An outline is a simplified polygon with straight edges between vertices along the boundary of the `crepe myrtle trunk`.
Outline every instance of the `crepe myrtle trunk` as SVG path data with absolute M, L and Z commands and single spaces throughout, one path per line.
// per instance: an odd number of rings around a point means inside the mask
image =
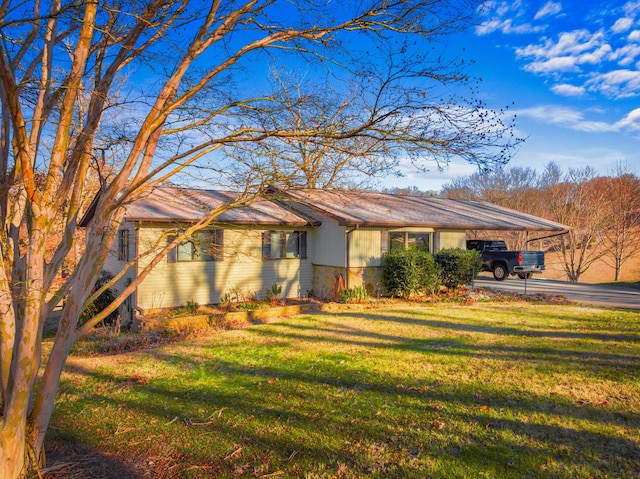
M 0 427 L 0 478 L 18 478 L 24 471 L 27 463 L 24 459 L 34 457 L 35 451 L 28 438 L 28 413 L 40 363 L 41 349 L 41 335 L 45 302 L 44 288 L 45 254 L 45 238 L 42 220 L 35 219 L 32 226 L 31 239 L 26 254 L 28 261 L 20 262 L 13 272 L 15 278 L 25 286 L 17 286 L 18 297 L 14 299 L 13 307 L 3 319 L 3 341 L 10 346 L 2 350 L 3 383 L 2 388 L 2 421 Z M 3 372 L 8 370 L 8 376 Z
M 62 371 L 71 347 L 76 339 L 76 326 L 86 300 L 99 274 L 114 236 L 112 228 L 102 228 L 102 234 L 99 227 L 93 227 L 88 236 L 86 252 L 77 267 L 72 286 L 66 298 L 55 339 L 35 395 L 37 373 L 40 365 L 42 327 L 49 308 L 42 292 L 43 288 L 34 287 L 43 283 L 44 247 L 32 247 L 25 276 L 33 287 L 27 288 L 27 296 L 22 307 L 17 309 L 14 317 L 15 329 L 15 344 L 11 367 L 10 387 L 3 389 L 3 412 L 0 433 L 0 477 L 9 479 L 27 477 L 44 464 L 44 439 L 51 417 Z M 45 242 L 33 241 L 41 246 Z

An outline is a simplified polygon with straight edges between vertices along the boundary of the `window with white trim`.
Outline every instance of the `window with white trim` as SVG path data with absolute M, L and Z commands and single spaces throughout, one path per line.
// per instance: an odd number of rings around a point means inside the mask
M 271 231 L 262 232 L 262 254 L 263 260 L 297 259 L 307 259 L 307 233 L 304 231 Z
M 173 248 L 167 255 L 167 260 L 169 263 L 182 262 L 207 261 L 223 261 L 223 246 L 224 230 L 219 229 L 217 230 L 204 230 L 196 232 Z M 176 236 L 168 236 L 168 243 L 174 242 Z
M 432 233 L 428 232 L 389 232 L 390 249 L 414 249 L 429 252 L 431 251 L 431 239 Z

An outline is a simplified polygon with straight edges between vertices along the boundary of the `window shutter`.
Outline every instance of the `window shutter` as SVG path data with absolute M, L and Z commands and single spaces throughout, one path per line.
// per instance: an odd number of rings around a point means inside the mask
M 215 244 L 214 251 L 214 261 L 223 261 L 224 257 L 224 229 L 216 229 L 215 232 L 215 236 L 214 240 Z
M 380 241 L 381 247 L 381 256 L 385 256 L 383 255 L 388 251 L 389 245 L 389 235 L 388 231 L 381 231 L 381 237 Z
M 271 232 L 269 231 L 264 231 L 262 234 L 262 257 L 263 261 L 271 259 Z
M 118 259 L 121 261 L 129 261 L 129 231 L 123 228 L 119 230 L 119 239 L 118 237 L 119 246 Z
M 307 232 L 305 231 L 300 231 L 299 234 L 299 251 L 300 259 L 307 259 Z
M 170 263 L 176 263 L 177 261 L 177 249 L 178 248 L 174 247 L 168 252 L 167 257 L 167 262 Z M 176 236 L 174 235 L 169 235 L 167 238 L 167 244 L 169 244 L 176 240 Z

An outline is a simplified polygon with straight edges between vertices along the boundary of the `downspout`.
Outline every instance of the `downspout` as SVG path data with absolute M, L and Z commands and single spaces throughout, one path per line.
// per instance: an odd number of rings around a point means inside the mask
M 351 233 L 358 229 L 358 225 L 354 225 L 351 229 L 346 231 L 346 276 L 345 283 L 346 289 L 350 289 L 350 247 L 351 243 L 350 239 Z

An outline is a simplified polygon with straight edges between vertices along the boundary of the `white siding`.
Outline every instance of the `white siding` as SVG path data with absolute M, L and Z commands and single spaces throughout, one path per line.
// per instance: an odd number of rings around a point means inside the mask
M 113 246 L 106 259 L 103 269 L 113 276 L 119 275 L 129 261 L 132 261 L 137 256 L 137 236 L 136 225 L 131 222 L 123 222 L 117 231 Z M 122 305 L 119 310 L 119 314 L 126 323 L 132 319 L 133 311 L 135 304 L 135 294 L 132 294 Z M 132 265 L 121 279 L 117 282 L 113 288 L 116 293 L 123 291 L 131 282 L 135 277 L 136 272 L 135 265 Z M 120 231 L 126 231 L 128 236 L 128 253 L 127 258 L 120 259 Z
M 254 297 L 264 297 L 264 290 L 275 284 L 282 286 L 282 297 L 296 297 L 305 296 L 312 288 L 313 269 L 311 260 L 290 259 L 266 261 L 262 261 L 262 249 L 261 230 L 237 230 L 224 229 L 224 261 L 192 262 L 180 262 L 170 263 L 165 259 L 159 263 L 138 288 L 138 305 L 144 309 L 164 308 L 183 305 L 190 301 L 194 301 L 200 304 L 217 304 L 225 294 L 229 294 L 233 300 L 248 300 Z M 152 244 L 161 234 L 163 230 L 156 228 L 142 228 L 140 231 L 141 243 Z M 307 247 L 308 257 L 312 255 L 314 241 L 307 233 Z M 144 267 L 141 261 L 140 268 Z
M 308 236 L 312 237 L 314 246 L 313 253 L 309 255 L 315 265 L 338 267 L 346 267 L 346 232 L 345 227 L 341 226 L 334 220 L 328 218 L 324 218 L 321 225 L 313 229 Z
M 373 266 L 382 266 L 381 249 L 381 231 L 378 229 L 363 228 L 353 231 L 350 235 L 350 262 L 349 266 L 353 268 Z
M 466 249 L 466 232 L 463 230 L 450 230 L 448 231 L 438 231 L 435 236 L 434 243 L 434 248 L 436 252 L 442 249 L 457 248 Z

